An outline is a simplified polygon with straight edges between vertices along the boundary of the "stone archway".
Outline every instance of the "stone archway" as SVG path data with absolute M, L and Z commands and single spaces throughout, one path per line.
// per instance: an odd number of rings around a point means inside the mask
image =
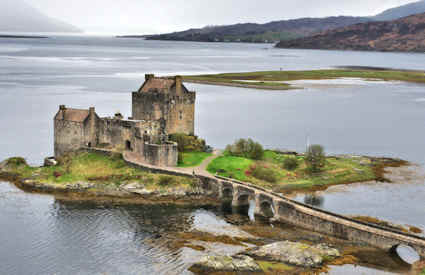
M 422 258 L 421 257 L 417 251 L 412 247 L 408 245 L 404 244 L 397 244 L 392 247 L 391 246 L 390 253 L 396 256 L 404 262 L 409 264 L 413 264 L 414 262 L 418 261 Z
M 260 211 L 261 215 L 262 215 L 267 218 L 271 218 L 274 217 L 275 213 L 274 214 L 273 204 L 266 200 L 267 201 L 262 201 L 260 204 Z

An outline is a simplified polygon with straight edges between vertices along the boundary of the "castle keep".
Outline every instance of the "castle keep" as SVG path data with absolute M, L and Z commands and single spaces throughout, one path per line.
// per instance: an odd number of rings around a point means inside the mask
M 58 111 L 54 118 L 54 149 L 56 158 L 68 153 L 89 147 L 97 147 L 120 151 L 131 151 L 137 154 L 141 160 L 149 164 L 159 166 L 176 166 L 178 157 L 177 144 L 168 141 L 169 134 L 182 133 L 190 135 L 194 135 L 194 118 L 196 93 L 187 90 L 179 76 L 171 78 L 160 78 L 150 74 L 145 77 L 146 81 L 138 91 L 132 93 L 132 117 L 125 119 L 118 113 L 113 117 L 99 118 L 93 106 L 87 110 L 68 108 L 64 105 L 60 106 Z

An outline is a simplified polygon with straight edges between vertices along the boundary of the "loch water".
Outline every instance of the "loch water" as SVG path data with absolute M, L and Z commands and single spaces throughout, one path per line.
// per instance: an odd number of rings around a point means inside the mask
M 131 91 L 137 90 L 144 80 L 144 73 L 166 75 L 269 70 L 292 70 L 330 68 L 337 66 L 373 66 L 406 69 L 425 70 L 425 54 L 294 50 L 275 49 L 269 44 L 195 43 L 150 41 L 105 37 L 53 37 L 39 40 L 0 39 L 0 159 L 15 156 L 24 156 L 31 164 L 40 165 L 44 156 L 53 155 L 53 116 L 60 104 L 83 108 L 95 106 L 99 115 L 106 116 L 118 111 L 127 116 L 131 115 Z M 412 182 L 388 184 L 374 183 L 336 187 L 314 195 L 322 197 L 320 207 L 343 214 L 377 216 L 395 223 L 416 225 L 425 230 L 425 183 L 421 175 L 425 159 L 424 135 L 425 131 L 425 85 L 398 82 L 362 81 L 350 79 L 334 85 L 321 86 L 305 85 L 306 89 L 283 92 L 188 84 L 189 88 L 197 91 L 196 119 L 196 132 L 214 147 L 221 148 L 238 137 L 252 137 L 269 148 L 284 148 L 303 151 L 307 142 L 322 144 L 330 154 L 361 154 L 398 157 L 418 164 Z M 51 196 L 26 193 L 7 183 L 0 183 L 0 258 L 2 263 L 0 274 L 186 274 L 188 261 L 181 252 L 171 251 L 159 245 L 149 246 L 146 241 L 163 231 L 177 231 L 193 224 L 194 219 L 204 219 L 213 226 L 224 219 L 220 211 L 170 207 L 114 206 L 61 201 Z M 382 274 L 379 270 L 363 270 L 359 267 L 342 267 L 331 270 L 335 274 L 357 274 L 362 271 L 371 274 Z M 305 195 L 299 195 L 296 200 L 308 201 Z

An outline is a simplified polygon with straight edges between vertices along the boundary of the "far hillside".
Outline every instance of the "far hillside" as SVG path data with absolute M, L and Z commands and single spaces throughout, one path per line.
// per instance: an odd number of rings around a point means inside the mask
M 308 37 L 287 41 L 282 41 L 275 47 L 282 48 L 315 49 L 350 50 L 394 51 L 407 52 L 425 52 L 425 13 L 414 15 L 393 21 L 379 22 L 371 22 L 349 26 L 328 31 Z
M 196 41 L 207 42 L 255 42 L 268 43 L 294 39 L 308 36 L 329 30 L 344 27 L 355 24 L 377 21 L 394 20 L 414 14 L 425 12 L 425 0 L 422 0 L 417 2 L 393 8 L 385 11 L 375 16 L 366 17 L 346 16 L 337 16 L 321 18 L 301 18 L 297 19 L 276 21 L 263 24 L 249 23 L 243 23 L 231 25 L 217 26 L 207 26 L 203 28 L 195 28 L 183 31 L 156 35 L 138 36 L 125 36 L 129 38 L 138 38 L 143 37 L 150 40 Z

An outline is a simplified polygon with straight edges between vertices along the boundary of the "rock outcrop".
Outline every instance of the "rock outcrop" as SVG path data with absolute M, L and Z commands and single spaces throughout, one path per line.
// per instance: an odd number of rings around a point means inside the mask
M 238 255 L 236 256 L 206 256 L 201 259 L 199 263 L 195 264 L 192 268 L 197 269 L 208 272 L 215 272 L 219 271 L 224 272 L 260 272 L 261 270 L 260 266 L 254 261 L 251 257 L 243 255 Z
M 326 258 L 331 258 L 339 257 L 341 253 L 336 249 L 332 248 L 325 244 L 321 244 L 314 246 L 296 242 L 285 241 L 281 242 L 278 242 L 255 248 L 247 253 L 249 256 L 272 261 L 281 262 L 302 267 L 316 267 L 321 265 Z

